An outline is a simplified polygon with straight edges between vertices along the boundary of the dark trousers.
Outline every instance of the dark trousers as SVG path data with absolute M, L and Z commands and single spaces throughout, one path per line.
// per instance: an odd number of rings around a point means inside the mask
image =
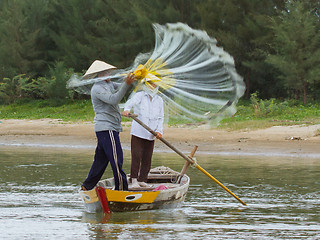
M 151 166 L 151 162 L 154 146 L 154 140 L 148 140 L 137 137 L 132 135 L 131 138 L 131 172 L 130 177 L 133 178 L 137 178 L 139 182 L 146 182 Z
M 115 182 L 115 190 L 128 190 L 128 185 L 126 175 L 122 169 L 123 159 L 123 154 L 118 132 L 109 130 L 107 131 L 96 132 L 97 139 L 98 143 L 95 152 L 94 161 L 89 172 L 88 176 L 82 185 L 88 190 L 93 189 L 100 180 L 109 162 L 110 162 L 112 169 Z

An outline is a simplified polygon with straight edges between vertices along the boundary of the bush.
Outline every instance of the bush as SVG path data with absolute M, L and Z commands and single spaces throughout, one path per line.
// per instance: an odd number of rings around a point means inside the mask
M 56 62 L 54 66 L 50 69 L 50 74 L 51 78 L 49 83 L 47 86 L 48 99 L 63 100 L 69 98 L 69 92 L 66 87 L 66 83 L 73 73 L 73 71 L 66 68 L 64 63 L 62 62 Z
M 283 110 L 289 106 L 288 102 L 286 101 L 280 102 L 277 100 L 273 98 L 272 98 L 269 100 L 263 100 L 258 98 L 258 92 L 251 94 L 250 100 L 251 102 L 251 104 L 254 110 L 254 113 L 256 117 L 263 117 L 275 115 L 280 114 Z
M 24 74 L 23 74 L 13 77 L 12 79 L 8 78 L 4 78 L 3 80 L 4 81 L 0 83 L 0 98 L 1 102 L 5 104 L 9 104 L 13 102 L 16 98 L 20 98 L 23 97 L 24 93 L 23 90 L 23 86 L 25 82 Z
M 48 77 L 31 78 L 23 74 L 18 75 L 12 78 L 4 78 L 0 84 L 0 104 L 10 104 L 14 102 L 19 99 L 23 99 L 27 98 L 36 100 L 37 99 L 50 99 L 56 101 L 55 105 L 61 105 L 67 99 L 73 98 L 74 92 L 66 89 L 66 83 L 67 81 L 73 73 L 73 69 L 66 69 L 66 68 L 63 62 L 58 62 L 50 69 L 50 73 Z

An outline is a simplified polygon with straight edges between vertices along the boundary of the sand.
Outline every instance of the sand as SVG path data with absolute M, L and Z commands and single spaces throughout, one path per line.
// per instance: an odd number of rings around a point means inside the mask
M 253 156 L 284 156 L 320 158 L 320 124 L 316 125 L 275 126 L 267 129 L 253 130 L 230 131 L 215 129 L 210 129 L 201 126 L 197 127 L 184 126 L 178 127 L 169 127 L 165 128 L 163 137 L 174 146 L 181 151 L 187 153 L 191 151 L 196 144 L 198 148 L 197 154 L 211 154 L 230 155 Z M 25 120 L 0 120 L 0 147 L 12 146 L 35 147 L 66 148 L 87 148 L 94 149 L 96 142 L 96 138 L 94 132 L 94 127 L 92 123 L 68 123 L 55 119 Z M 130 123 L 123 124 L 123 132 L 119 135 L 124 149 L 130 149 Z M 172 152 L 166 145 L 157 139 L 155 146 L 155 151 Z

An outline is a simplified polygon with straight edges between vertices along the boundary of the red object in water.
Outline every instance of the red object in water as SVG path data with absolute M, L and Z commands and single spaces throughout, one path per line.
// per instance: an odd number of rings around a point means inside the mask
M 105 190 L 103 187 L 98 186 L 97 188 L 96 186 L 96 191 L 102 208 L 103 212 L 107 214 L 111 213 L 109 209 L 109 208 L 106 195 Z

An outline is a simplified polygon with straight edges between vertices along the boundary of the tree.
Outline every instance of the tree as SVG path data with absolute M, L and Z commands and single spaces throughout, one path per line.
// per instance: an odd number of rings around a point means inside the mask
M 303 93 L 303 100 L 305 104 L 307 102 L 308 90 L 310 86 L 318 84 L 320 80 L 320 47 L 319 17 L 314 14 L 314 9 L 307 8 L 307 5 L 302 1 L 288 1 L 286 7 L 286 11 L 282 11 L 279 16 L 271 18 L 271 23 L 270 27 L 273 32 L 272 52 L 267 57 L 266 62 L 271 64 L 281 72 L 278 78 L 283 81 L 288 91 L 293 92 L 298 100 Z
M 190 0 L 179 1 L 179 4 L 172 0 L 156 0 L 152 1 L 142 0 L 66 0 L 51 0 L 50 5 L 49 19 L 51 19 L 50 30 L 50 36 L 55 45 L 50 52 L 53 59 L 65 62 L 67 67 L 72 67 L 77 71 L 81 71 L 85 69 L 96 59 L 100 59 L 108 62 L 120 68 L 128 67 L 138 53 L 150 51 L 154 44 L 154 35 L 151 24 L 155 22 L 160 23 L 175 22 L 191 18 L 192 14 L 189 14 L 192 5 Z
M 266 25 L 266 18 L 275 14 L 275 9 L 282 9 L 285 0 L 263 1 L 239 0 L 207 0 L 198 5 L 198 9 L 201 19 L 202 28 L 206 30 L 210 36 L 215 37 L 221 46 L 234 57 L 237 70 L 244 78 L 246 85 L 246 97 L 249 98 L 251 92 L 259 91 L 263 93 L 266 89 L 270 90 L 272 88 L 264 88 L 269 81 L 273 79 L 272 74 L 270 74 L 270 67 L 264 61 L 265 57 L 264 53 L 269 46 L 267 46 L 270 31 Z
M 44 69 L 46 60 L 45 57 L 45 52 L 43 48 L 47 45 L 43 43 L 46 39 L 44 23 L 47 1 L 43 0 L 43 1 L 34 0 L 26 1 L 13 0 L 9 1 L 1 1 L 0 20 L 0 64 L 1 68 L 0 79 L 4 77 L 12 77 L 19 74 L 27 74 L 31 76 L 36 75 Z

